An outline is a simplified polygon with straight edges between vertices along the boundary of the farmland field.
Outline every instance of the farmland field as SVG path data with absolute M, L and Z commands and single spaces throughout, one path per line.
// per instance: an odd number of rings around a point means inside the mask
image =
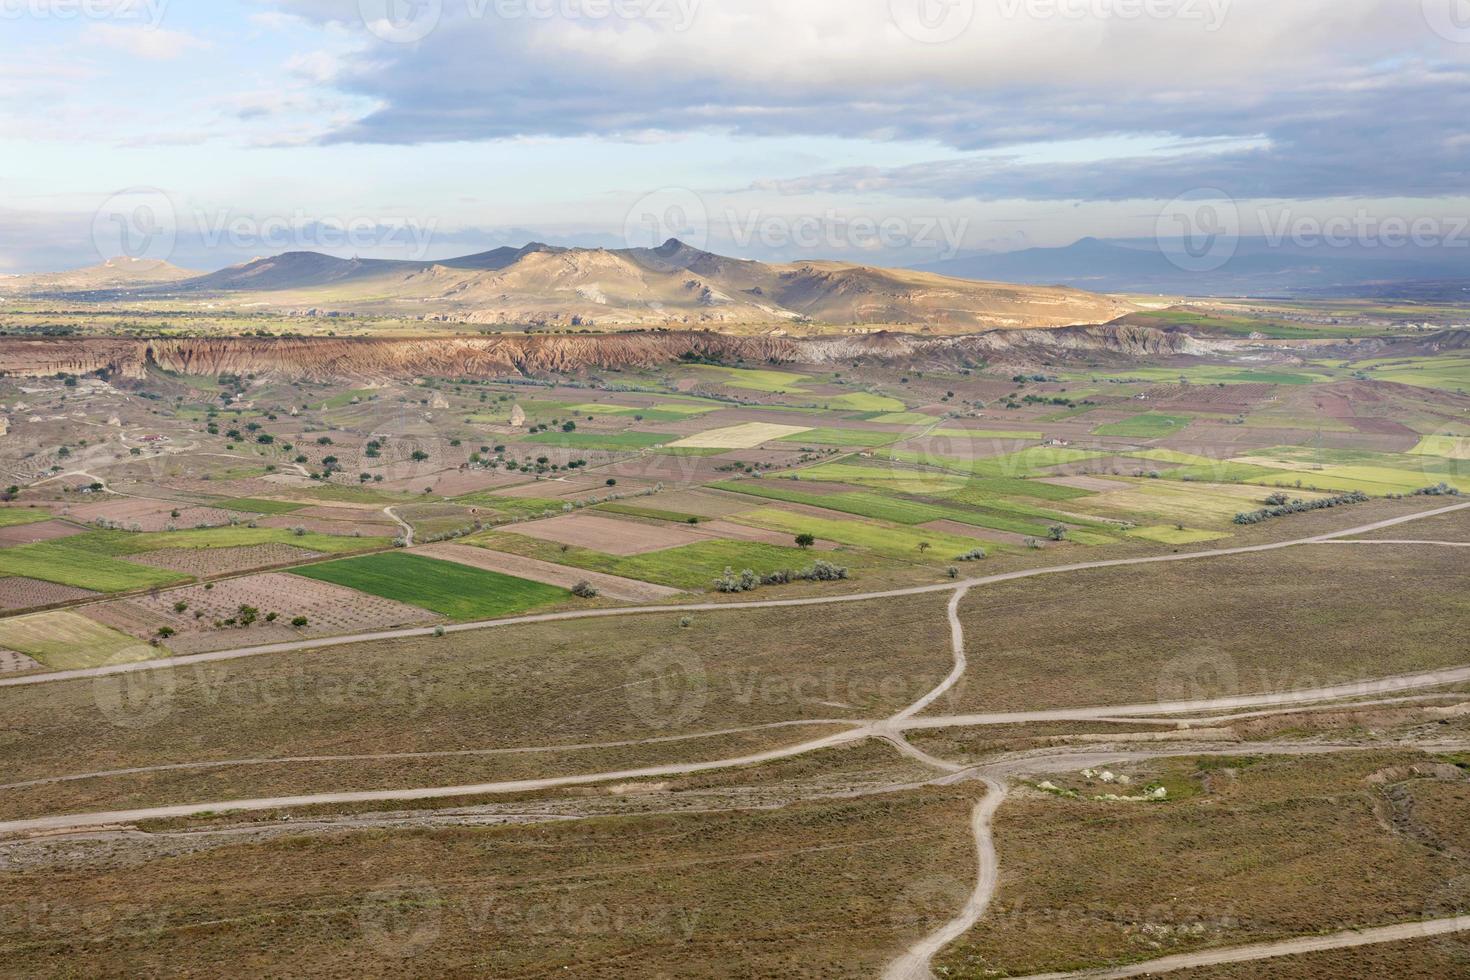
M 737 426 L 711 430 L 670 443 L 672 449 L 738 449 L 753 448 L 769 442 L 801 435 L 811 430 L 804 427 L 765 423 L 748 423 Z
M 1156 413 L 1146 413 L 1117 423 L 1103 425 L 1094 430 L 1096 435 L 1150 439 L 1160 439 L 1183 432 L 1194 420 L 1187 416 L 1173 416 Z
M 369 594 L 426 608 L 456 620 L 487 619 L 519 613 L 565 600 L 570 597 L 566 590 L 511 577 L 487 570 L 400 553 L 388 553 L 313 566 L 295 573 L 308 578 L 344 586 Z
M 56 611 L 0 620 L 0 646 L 26 654 L 49 667 L 63 670 L 140 661 L 166 655 L 168 651 L 150 647 L 139 640 L 75 613 Z

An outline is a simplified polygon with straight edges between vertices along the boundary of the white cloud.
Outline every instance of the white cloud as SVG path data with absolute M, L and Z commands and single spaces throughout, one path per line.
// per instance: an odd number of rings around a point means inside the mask
M 206 49 L 212 46 L 210 42 L 186 32 L 143 26 L 125 26 L 117 24 L 95 23 L 87 26 L 81 38 L 85 43 L 110 48 L 143 59 L 160 61 L 177 59 L 190 51 Z

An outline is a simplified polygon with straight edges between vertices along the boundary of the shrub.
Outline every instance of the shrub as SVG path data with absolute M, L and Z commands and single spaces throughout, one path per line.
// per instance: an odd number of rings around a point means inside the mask
M 1415 491 L 1415 496 L 1428 496 L 1432 497 L 1443 496 L 1457 497 L 1462 496 L 1461 491 L 1443 482 L 1435 486 L 1428 487 Z
M 965 562 L 973 562 L 985 560 L 987 557 L 987 552 L 982 548 L 977 548 L 970 551 L 957 557 L 956 561 Z
M 298 616 L 292 619 L 291 624 L 295 628 L 300 629 L 309 625 L 309 621 L 307 617 L 303 616 Z
M 1068 530 L 1065 526 L 1059 524 L 1051 526 L 1048 530 L 1048 535 L 1051 540 L 1057 542 L 1066 541 Z
M 571 591 L 574 596 L 584 599 L 594 599 L 600 596 L 600 591 L 588 581 L 583 581 L 576 584 Z
M 1290 515 L 1363 503 L 1370 499 L 1367 495 L 1359 491 L 1339 496 L 1312 500 L 1297 499 L 1285 504 L 1271 507 L 1253 512 L 1238 514 L 1234 520 L 1235 524 L 1244 526 L 1259 524 L 1271 519 Z

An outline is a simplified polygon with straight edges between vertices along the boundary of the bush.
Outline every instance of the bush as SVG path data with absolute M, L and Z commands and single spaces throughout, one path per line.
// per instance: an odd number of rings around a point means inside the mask
M 1415 491 L 1415 496 L 1421 496 L 1434 497 L 1443 496 L 1458 497 L 1462 496 L 1461 491 L 1443 482 L 1435 486 L 1428 487 Z
M 1253 512 L 1238 514 L 1234 520 L 1235 524 L 1244 526 L 1259 524 L 1272 519 L 1289 515 L 1364 503 L 1371 499 L 1359 490 L 1341 496 L 1311 500 L 1296 499 L 1288 503 Z
M 291 624 L 295 628 L 300 629 L 309 625 L 309 621 L 307 617 L 303 616 L 298 616 L 292 619 Z
M 594 599 L 600 596 L 600 591 L 588 581 L 583 581 L 576 584 L 571 591 L 574 596 L 584 599 Z
M 976 548 L 971 551 L 956 557 L 959 562 L 973 562 L 985 560 L 987 557 L 987 552 L 982 548 Z

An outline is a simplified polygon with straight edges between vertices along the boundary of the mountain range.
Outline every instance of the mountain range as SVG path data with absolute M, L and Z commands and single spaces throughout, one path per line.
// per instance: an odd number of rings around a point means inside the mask
M 1072 288 L 970 281 L 919 270 L 889 269 L 825 261 L 771 264 L 716 255 L 673 239 L 656 248 L 605 249 L 565 248 L 538 243 L 429 262 L 339 258 L 316 252 L 287 252 L 199 276 L 161 263 L 135 263 L 138 274 L 128 281 L 126 260 L 62 275 L 11 278 L 0 285 L 9 294 L 67 295 L 76 300 L 184 305 L 207 302 L 212 308 L 305 313 L 359 313 L 476 324 L 561 326 L 715 327 L 724 324 L 841 324 L 973 330 L 1059 326 L 1108 322 L 1135 309 L 1125 301 Z

